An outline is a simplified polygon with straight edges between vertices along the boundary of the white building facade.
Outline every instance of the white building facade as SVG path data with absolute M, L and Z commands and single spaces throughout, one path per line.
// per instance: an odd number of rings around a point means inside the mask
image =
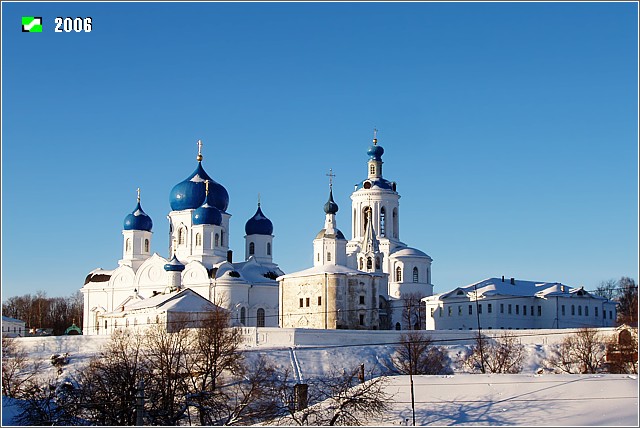
M 491 278 L 446 292 L 422 299 L 426 306 L 426 330 L 460 330 L 493 329 L 509 330 L 514 329 L 550 329 L 592 327 L 613 327 L 617 316 L 615 302 L 593 295 L 582 288 L 574 288 L 558 283 L 528 281 L 502 278 Z
M 256 213 L 245 224 L 245 261 L 233 263 L 229 243 L 229 224 L 231 215 L 228 211 L 229 195 L 224 187 L 209 177 L 202 165 L 201 143 L 198 142 L 197 166 L 194 172 L 184 180 L 174 186 L 170 193 L 169 232 L 169 253 L 167 259 L 151 251 L 153 221 L 142 209 L 139 192 L 137 205 L 133 212 L 125 217 L 123 235 L 123 252 L 117 268 L 110 270 L 99 268 L 89 273 L 81 290 L 84 296 L 83 334 L 109 334 L 113 329 L 109 315 L 135 301 L 170 293 L 185 288 L 191 289 L 209 301 L 230 311 L 235 323 L 246 326 L 277 326 L 278 304 L 278 285 L 275 279 L 283 273 L 273 261 L 273 224 L 263 213 L 259 202 Z
M 368 148 L 367 178 L 358 184 L 351 196 L 352 206 L 351 238 L 348 242 L 336 225 L 337 204 L 333 201 L 332 184 L 329 199 L 325 206 L 325 225 L 313 241 L 314 267 L 303 271 L 289 274 L 280 278 L 280 327 L 341 328 L 392 329 L 398 330 L 424 328 L 424 317 L 419 315 L 420 299 L 433 293 L 431 270 L 432 258 L 420 250 L 409 247 L 400 240 L 400 226 L 399 195 L 396 184 L 382 177 L 382 156 L 385 150 L 378 144 L 374 134 L 373 144 Z M 306 311 L 306 292 L 319 287 L 325 279 L 335 284 L 336 291 L 324 307 L 315 309 L 323 315 L 315 322 L 311 322 L 308 317 L 298 316 Z M 359 314 L 347 322 L 345 316 L 346 312 Z M 414 302 L 414 312 L 407 305 L 408 301 Z M 295 319 L 289 319 L 289 313 L 297 313 Z M 338 313 L 343 314 L 341 319 L 337 318 Z

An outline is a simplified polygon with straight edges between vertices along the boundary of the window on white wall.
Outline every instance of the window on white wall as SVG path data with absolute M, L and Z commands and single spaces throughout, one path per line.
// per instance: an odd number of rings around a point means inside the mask
M 257 327 L 264 327 L 265 325 L 265 311 L 263 308 L 259 308 L 257 311 L 257 316 L 256 314 L 257 320 Z
M 147 254 L 150 250 L 150 244 L 149 239 L 145 239 L 144 244 L 145 251 Z
M 254 242 L 250 242 L 249 245 L 249 255 L 254 255 L 255 251 L 255 246 Z
M 196 233 L 195 239 L 196 243 L 196 246 L 200 247 L 201 245 L 202 247 L 202 235 L 200 233 Z
M 402 270 L 400 266 L 399 265 L 396 269 L 396 282 L 401 282 L 402 280 Z
M 271 253 L 271 243 L 267 243 L 267 255 L 269 255 L 270 257 Z
M 185 243 L 186 236 L 186 232 L 185 228 L 181 227 L 180 227 L 178 231 L 178 245 L 184 245 Z
M 414 283 L 418 283 L 419 281 L 419 274 L 418 269 L 419 268 L 415 267 L 413 269 L 413 281 Z
M 132 239 L 128 238 L 126 240 L 126 251 L 129 252 L 131 251 L 131 240 Z

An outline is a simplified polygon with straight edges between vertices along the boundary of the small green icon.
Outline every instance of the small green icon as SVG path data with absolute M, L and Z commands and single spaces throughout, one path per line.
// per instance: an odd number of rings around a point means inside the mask
M 42 17 L 22 16 L 22 32 L 42 32 Z

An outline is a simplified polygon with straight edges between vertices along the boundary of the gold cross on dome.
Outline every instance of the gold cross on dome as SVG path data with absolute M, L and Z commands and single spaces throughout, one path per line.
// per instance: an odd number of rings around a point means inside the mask
M 198 151 L 197 160 L 200 161 L 204 158 L 203 157 L 201 151 L 202 147 L 202 143 L 201 140 L 198 140 L 197 144 L 198 146 Z
M 334 176 L 335 178 L 335 174 L 333 174 L 331 167 L 329 172 L 330 173 L 325 175 L 329 177 L 330 187 L 332 190 L 332 180 Z

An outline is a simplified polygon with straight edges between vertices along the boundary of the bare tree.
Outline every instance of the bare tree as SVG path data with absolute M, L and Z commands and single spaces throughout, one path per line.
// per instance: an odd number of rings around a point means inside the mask
M 461 365 L 466 368 L 474 372 L 503 373 L 515 374 L 522 371 L 525 354 L 525 348 L 518 340 L 516 336 L 505 331 L 501 336 L 490 339 L 483 335 L 476 335 L 476 344 L 472 346 L 470 354 L 462 357 Z
M 20 397 L 31 384 L 40 370 L 42 363 L 36 360 L 31 360 L 28 356 L 27 352 L 23 349 L 15 338 L 10 338 L 3 335 L 2 338 L 2 394 L 9 397 Z
M 143 335 L 135 331 L 115 331 L 112 335 L 109 343 L 99 355 L 91 360 L 87 368 L 78 373 L 76 394 L 78 398 L 77 402 L 79 413 L 85 418 L 98 425 L 134 425 L 136 421 L 136 414 L 131 410 L 135 408 L 137 389 L 140 381 L 148 383 L 149 375 L 143 353 Z
M 581 328 L 574 334 L 565 338 L 560 344 L 553 349 L 546 361 L 547 365 L 554 369 L 568 373 L 596 373 L 602 371 L 605 363 L 605 347 L 603 339 L 596 329 L 590 328 Z
M 401 301 L 403 302 L 402 315 L 403 324 L 405 325 L 405 329 L 412 330 L 423 330 L 426 325 L 426 307 L 421 301 L 422 295 L 418 293 L 407 293 L 402 295 Z
M 610 279 L 608 280 L 604 280 L 600 282 L 594 293 L 594 294 L 598 296 L 603 297 L 609 300 L 613 300 L 618 294 L 618 281 L 614 279 Z
M 391 357 L 391 367 L 386 367 L 399 374 L 426 375 L 434 375 L 449 374 L 453 371 L 449 368 L 450 362 L 446 350 L 442 347 L 434 345 L 432 338 L 423 332 L 411 331 L 412 332 L 400 334 L 399 344 Z
M 186 368 L 188 372 L 189 404 L 198 410 L 199 420 L 201 425 L 215 424 L 221 417 L 222 408 L 229 410 L 220 401 L 225 399 L 225 393 L 221 389 L 220 381 L 245 372 L 246 368 L 243 363 L 243 356 L 238 349 L 242 340 L 240 330 L 231 327 L 230 313 L 226 310 L 217 305 L 216 309 L 209 314 L 200 327 L 192 332 L 194 338 L 185 357 Z
M 144 391 L 147 405 L 145 412 L 149 422 L 154 425 L 177 425 L 180 420 L 186 417 L 187 406 L 186 401 L 186 396 L 188 389 L 188 379 L 190 375 L 186 367 L 186 360 L 190 345 L 191 336 L 188 329 L 184 328 L 189 320 L 176 318 L 170 332 L 160 323 L 147 328 L 144 337 L 144 359 L 150 373 L 149 380 L 145 385 Z
M 332 426 L 362 425 L 383 414 L 389 409 L 389 400 L 393 397 L 385 392 L 386 377 L 371 377 L 372 373 L 368 373 L 369 380 L 363 382 L 360 376 L 360 366 L 355 369 L 338 374 L 334 372 L 325 378 L 312 380 L 308 384 L 308 406 L 301 408 L 297 407 L 291 394 L 280 394 L 288 400 L 281 408 L 286 412 L 277 422 L 284 424 Z M 283 388 L 292 388 L 290 384 L 283 384 Z
M 619 282 L 619 287 L 620 293 L 618 299 L 618 316 L 617 320 L 619 325 L 626 324 L 634 327 L 638 327 L 638 287 L 633 279 L 626 277 L 622 277 Z

